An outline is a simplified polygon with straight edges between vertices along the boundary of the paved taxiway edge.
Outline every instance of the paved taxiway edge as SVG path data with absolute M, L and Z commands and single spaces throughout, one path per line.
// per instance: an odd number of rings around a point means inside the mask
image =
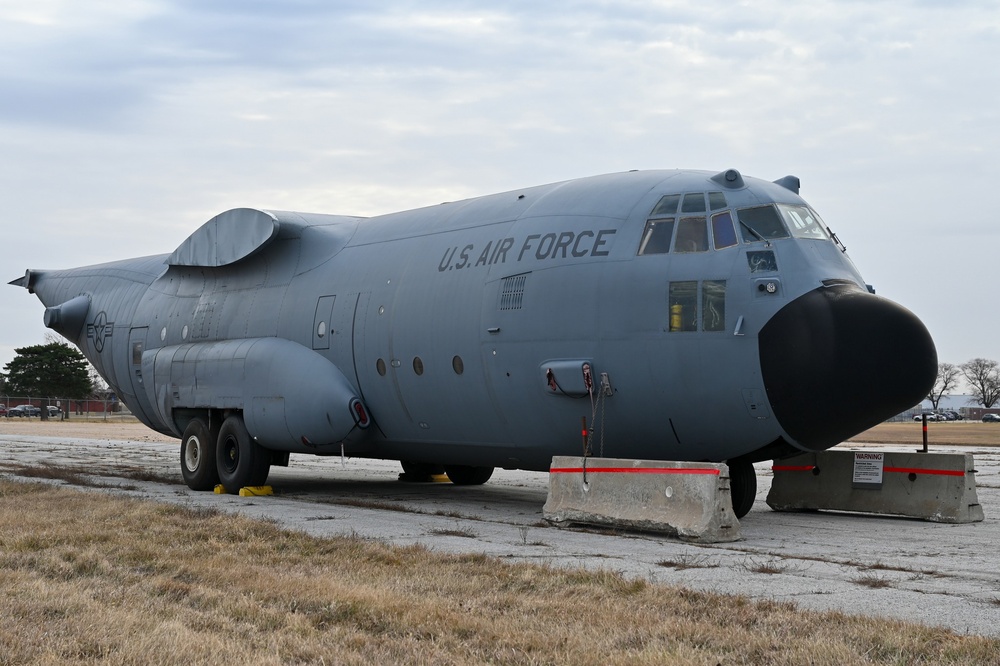
M 732 544 L 692 544 L 654 535 L 545 527 L 541 514 L 547 491 L 547 474 L 500 471 L 483 487 L 456 487 L 446 483 L 400 484 L 396 462 L 293 456 L 290 468 L 273 468 L 269 480 L 277 496 L 248 498 L 190 491 L 180 481 L 177 443 L 68 439 L 0 434 L 0 475 L 15 476 L 18 468 L 53 466 L 93 474 L 119 494 L 195 507 L 210 507 L 265 519 L 319 536 L 350 535 L 406 545 L 419 544 L 447 553 L 480 553 L 510 561 L 531 561 L 563 567 L 605 568 L 660 583 L 682 585 L 699 590 L 794 602 L 804 608 L 869 614 L 949 627 L 961 633 L 1000 636 L 1000 574 L 994 566 L 1000 535 L 1000 450 L 969 449 L 975 456 L 980 500 L 987 518 L 981 523 L 956 525 L 846 514 L 775 513 L 763 501 L 770 487 L 770 463 L 758 465 L 758 498 L 752 511 L 741 521 L 742 540 Z M 151 474 L 162 481 L 135 481 L 134 473 Z

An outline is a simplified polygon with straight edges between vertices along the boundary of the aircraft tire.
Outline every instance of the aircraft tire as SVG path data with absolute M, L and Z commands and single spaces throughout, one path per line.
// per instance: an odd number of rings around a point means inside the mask
M 269 451 L 265 449 L 252 440 L 240 415 L 232 415 L 225 420 L 220 429 L 216 451 L 216 457 L 219 480 L 227 492 L 236 493 L 242 488 L 249 486 L 259 486 L 265 483 L 269 472 L 271 456 Z
M 183 480 L 190 489 L 198 491 L 212 490 L 219 481 L 216 457 L 216 447 L 218 439 L 218 429 L 210 429 L 202 418 L 195 418 L 186 427 L 181 440 L 180 453 L 180 461 Z
M 462 465 L 453 465 L 451 466 L 445 466 L 445 472 L 454 485 L 481 485 L 487 482 L 492 476 L 494 469 L 493 467 L 468 466 Z
M 440 465 L 428 463 L 416 463 L 408 461 L 400 461 L 403 472 L 402 480 L 411 481 L 430 481 L 432 476 L 444 474 L 444 467 Z
M 738 520 L 748 514 L 751 509 L 756 497 L 757 480 L 753 464 L 746 462 L 730 462 L 729 466 L 731 495 L 734 513 Z

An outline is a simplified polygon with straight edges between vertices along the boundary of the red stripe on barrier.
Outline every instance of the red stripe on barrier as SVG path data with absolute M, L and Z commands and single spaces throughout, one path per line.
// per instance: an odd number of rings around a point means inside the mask
M 918 468 L 885 467 L 883 472 L 906 473 L 922 474 L 931 475 L 964 476 L 966 472 L 962 470 L 946 470 Z M 772 466 L 772 471 L 779 472 L 812 471 L 816 466 L 809 465 L 803 466 Z
M 932 469 L 885 467 L 884 472 L 906 473 L 936 475 L 957 476 L 964 476 L 966 472 L 963 470 L 944 470 Z
M 776 466 L 772 466 L 772 471 L 811 471 L 815 469 L 815 466 L 811 465 L 799 466 Z
M 628 473 L 651 474 L 701 474 L 720 475 L 719 469 L 700 468 L 636 468 L 590 467 L 586 468 L 580 467 L 572 468 L 551 468 L 549 473 Z

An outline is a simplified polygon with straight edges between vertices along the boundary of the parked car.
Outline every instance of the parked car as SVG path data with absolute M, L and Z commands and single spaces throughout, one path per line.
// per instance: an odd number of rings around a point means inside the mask
M 7 411 L 6 407 L 4 404 L 0 404 L 0 416 L 2 416 L 6 415 Z
M 927 421 L 944 421 L 948 420 L 946 416 L 940 414 L 932 413 L 926 413 Z M 913 421 L 922 421 L 924 414 L 918 414 L 913 417 Z
M 41 411 L 40 408 L 29 405 L 20 405 L 9 409 L 8 409 L 6 414 L 7 418 L 15 417 L 25 417 L 40 416 Z
M 982 422 L 1000 422 L 1000 415 L 992 413 L 986 413 L 982 418 Z
M 61 416 L 62 412 L 60 408 L 55 406 L 50 405 L 47 409 L 49 418 L 58 418 Z

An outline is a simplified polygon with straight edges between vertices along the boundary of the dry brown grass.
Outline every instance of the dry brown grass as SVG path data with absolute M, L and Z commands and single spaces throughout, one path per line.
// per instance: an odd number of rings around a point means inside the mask
M 610 572 L 567 571 L 539 566 L 506 564 L 480 555 L 450 556 L 345 537 L 324 539 L 279 529 L 276 525 L 211 511 L 195 511 L 96 493 L 0 480 L 0 664 L 204 664 L 387 663 L 446 664 L 882 664 L 1000 664 L 1000 641 L 882 620 L 803 611 L 790 604 L 707 594 L 631 580 Z
M 179 440 L 157 432 L 147 427 L 131 416 L 113 416 L 105 420 L 101 415 L 78 416 L 72 414 L 69 420 L 50 419 L 45 422 L 37 418 L 10 418 L 0 417 L 0 434 L 74 438 L 114 440 L 170 442 Z
M 929 446 L 941 445 L 954 446 L 987 446 L 1000 447 L 1000 423 L 984 423 L 976 421 L 928 423 L 928 438 Z M 879 444 L 905 444 L 922 445 L 922 424 L 918 422 L 881 423 L 880 424 L 850 439 L 849 441 Z

